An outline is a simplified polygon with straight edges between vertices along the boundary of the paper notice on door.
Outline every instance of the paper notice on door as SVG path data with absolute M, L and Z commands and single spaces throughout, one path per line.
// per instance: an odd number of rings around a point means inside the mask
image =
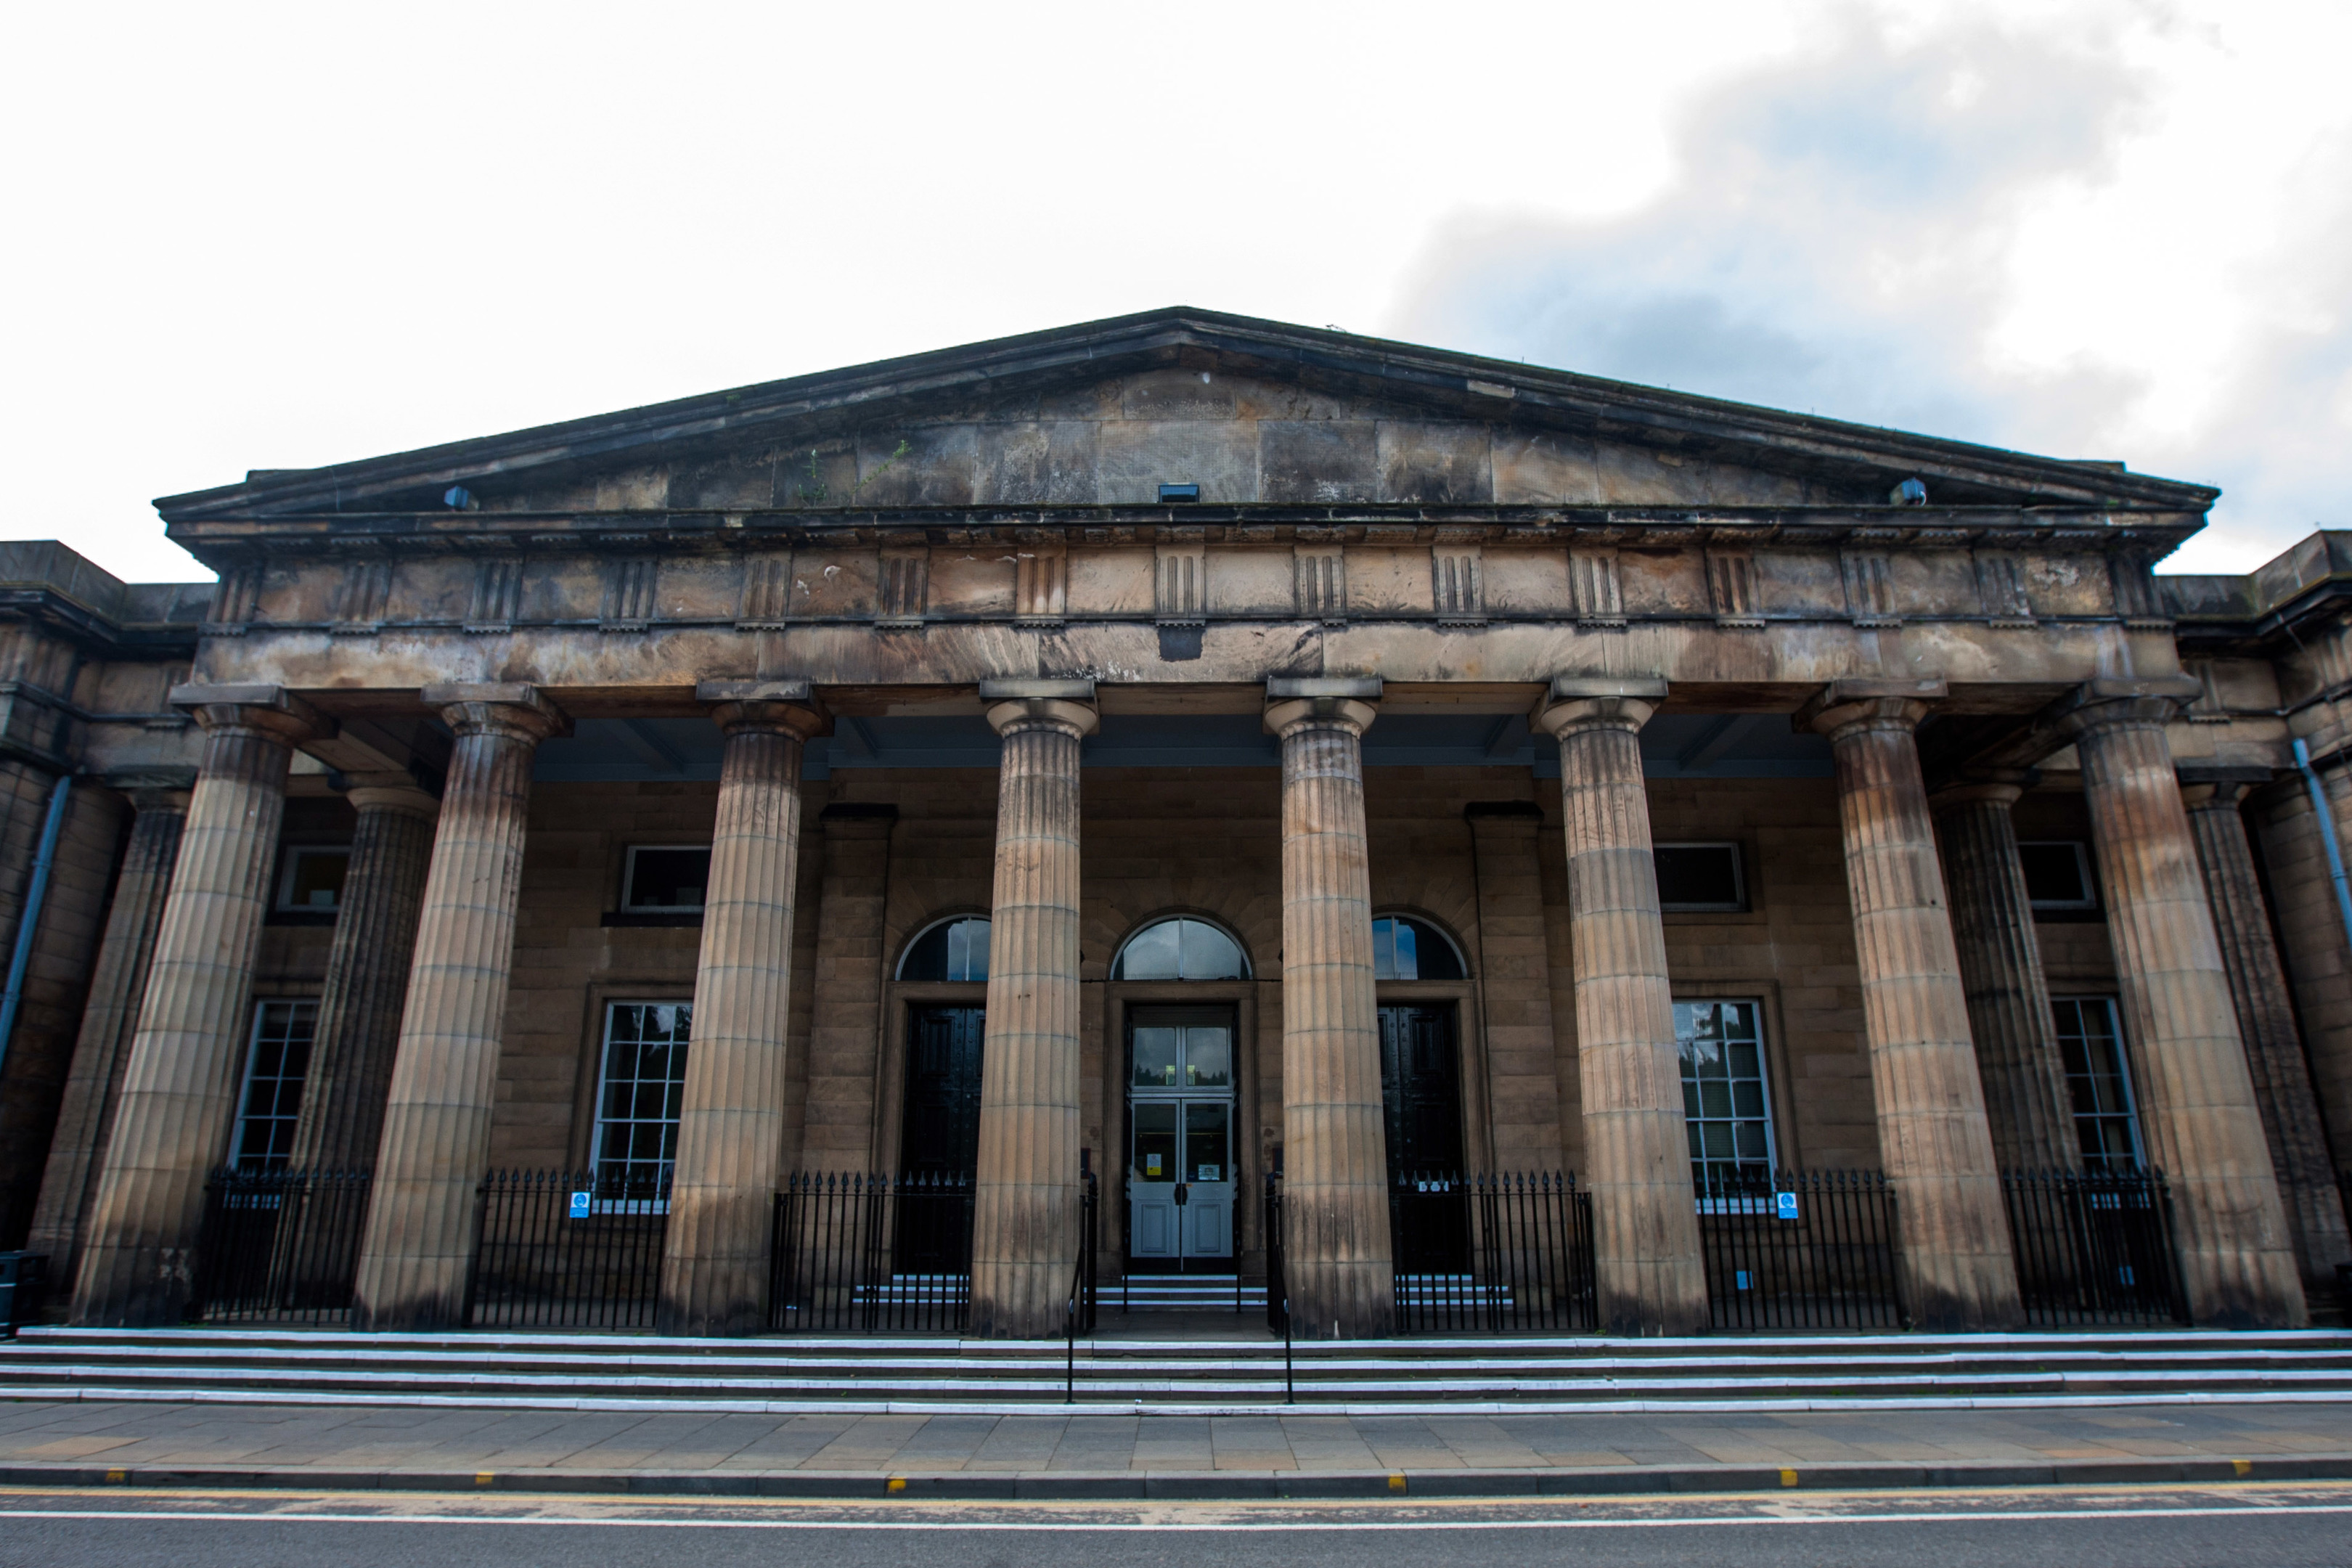
M 1146 1154 L 1146 1175 L 1158 1178 L 1161 1173 L 1161 1156 L 1157 1153 Z
M 1204 1183 L 1214 1183 L 1221 1180 L 1221 1165 L 1205 1163 L 1198 1166 L 1197 1181 Z

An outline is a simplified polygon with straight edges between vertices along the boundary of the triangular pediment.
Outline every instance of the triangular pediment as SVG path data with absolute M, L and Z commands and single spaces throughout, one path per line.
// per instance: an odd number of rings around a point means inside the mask
M 2039 458 L 1327 331 L 1179 308 L 961 347 L 330 468 L 255 472 L 245 484 L 168 498 L 156 503 L 171 523 L 259 517 L 440 510 L 448 488 L 462 485 L 485 511 L 825 510 L 851 508 L 1121 506 L 1156 503 L 1161 484 L 1194 484 L 1209 504 L 1801 507 L 1884 504 L 1893 485 L 1917 477 L 1937 504 L 2104 506 L 2202 511 L 2216 492 L 2100 465 Z

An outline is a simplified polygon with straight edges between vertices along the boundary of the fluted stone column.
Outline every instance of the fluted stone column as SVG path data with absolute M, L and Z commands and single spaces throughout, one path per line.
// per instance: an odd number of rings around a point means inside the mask
M 1604 1331 L 1621 1334 L 1683 1334 L 1700 1331 L 1711 1320 L 1696 1216 L 1675 1032 L 1638 733 L 1665 693 L 1664 681 L 1559 679 L 1533 721 L 1559 742 L 1586 1172 L 1592 1194 L 1599 1318 Z
M 1331 678 L 1269 680 L 1265 724 L 1282 742 L 1283 1026 L 1285 1267 L 1293 1321 L 1302 1338 L 1361 1338 L 1387 1334 L 1394 1327 L 1393 1273 L 1360 742 L 1381 690 L 1378 679 Z
M 533 687 L 515 684 L 428 686 L 422 693 L 456 735 L 425 887 L 354 1291 L 353 1322 L 364 1330 L 425 1330 L 464 1326 L 466 1284 L 478 1220 L 476 1190 L 485 1170 L 509 973 L 533 757 L 539 742 L 569 728 L 561 711 Z
M 1078 1247 L 1080 1118 L 1079 915 L 1080 742 L 1097 726 L 1091 680 L 983 681 L 980 693 L 1003 743 L 977 1164 L 970 1327 L 978 1337 L 1039 1337 L 1061 1332 Z
M 283 814 L 285 786 L 294 744 L 333 729 L 307 706 L 278 688 L 194 687 L 175 689 L 173 702 L 191 709 L 207 734 L 159 929 L 79 1274 L 74 1320 L 90 1326 L 152 1326 L 179 1322 L 190 1289 L 207 1173 L 223 1156 L 232 1129 L 248 1033 L 248 996 Z
M 674 1334 L 749 1334 L 767 1328 L 768 1250 L 784 1127 L 791 958 L 802 810 L 800 782 L 803 740 L 823 727 L 806 682 L 709 682 L 698 689 L 725 737 L 709 879 L 707 884 L 690 1041 L 687 1058 L 658 1310 L 659 1331 Z
M 1855 680 L 1832 683 L 1798 713 L 1797 723 L 1827 735 L 1832 744 L 1883 1164 L 1899 1204 L 1900 1272 L 1909 1311 L 1919 1328 L 1945 1331 L 2011 1328 L 2022 1323 L 2022 1312 L 1999 1175 L 1972 1044 L 1965 994 L 1913 732 L 1944 687 L 1937 681 Z
M 135 814 L 115 886 L 26 1249 L 48 1256 L 50 1277 L 70 1286 L 91 1215 L 119 1103 L 138 1015 L 191 800 L 187 788 L 139 787 L 126 790 Z
M 346 795 L 358 817 L 320 1004 L 316 1032 L 289 1163 L 300 1170 L 358 1171 L 372 1168 L 377 1153 L 433 842 L 437 800 L 404 776 L 356 783 Z
M 2195 1321 L 2223 1328 L 2301 1326 L 2307 1310 L 2187 812 L 2180 796 L 2163 727 L 2197 684 L 2179 681 L 2098 681 L 2078 690 L 2060 723 L 2077 747 L 2092 822 L 2144 1139 L 2151 1159 L 2170 1182 L 2183 1281 Z
M 1938 838 L 1979 1077 L 1999 1167 L 2010 1171 L 2074 1170 L 2081 1163 L 2032 910 L 2020 860 L 2011 811 L 2032 775 L 1969 779 L 1939 791 L 1928 800 Z
M 2248 786 L 2244 781 L 2199 782 L 2184 777 L 2183 792 L 2260 1113 L 2306 1291 L 2334 1292 L 2336 1265 L 2352 1262 L 2352 1242 L 2306 1058 L 2240 805 Z

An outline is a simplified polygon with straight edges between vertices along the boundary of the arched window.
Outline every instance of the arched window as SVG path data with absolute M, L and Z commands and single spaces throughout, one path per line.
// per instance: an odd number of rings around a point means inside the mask
M 1147 926 L 1129 939 L 1112 965 L 1112 980 L 1212 980 L 1248 978 L 1248 963 L 1238 943 L 1216 926 L 1197 919 L 1171 918 Z
M 991 922 L 985 917 L 961 917 L 940 921 L 929 928 L 908 948 L 898 969 L 899 981 L 985 982 L 988 978 Z
M 1429 922 L 1403 916 L 1382 916 L 1373 921 L 1375 979 L 1381 980 L 1458 981 L 1466 978 L 1466 964 L 1450 939 Z

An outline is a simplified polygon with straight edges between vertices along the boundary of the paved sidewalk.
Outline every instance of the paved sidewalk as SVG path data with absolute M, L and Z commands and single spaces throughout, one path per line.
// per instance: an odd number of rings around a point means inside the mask
M 0 1484 L 89 1483 L 508 1488 L 573 1490 L 718 1490 L 805 1495 L 1192 1496 L 1343 1495 L 1357 1490 L 1491 1492 L 1735 1489 L 1761 1487 L 2352 1478 L 2352 1402 L 2135 1407 L 2127 1411 L 2037 1410 L 1765 1414 L 1342 1416 L 761 1415 L 201 1404 L 0 1402 Z

